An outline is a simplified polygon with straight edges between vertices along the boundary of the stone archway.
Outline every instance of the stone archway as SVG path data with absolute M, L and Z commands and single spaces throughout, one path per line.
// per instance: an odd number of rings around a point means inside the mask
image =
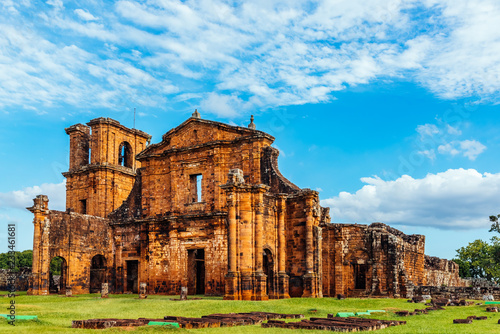
M 67 282 L 68 273 L 67 272 L 67 262 L 64 258 L 59 256 L 56 256 L 51 259 L 49 266 L 49 293 L 55 293 L 60 294 L 65 293 Z
M 106 258 L 102 255 L 98 254 L 93 257 L 91 261 L 90 274 L 90 280 L 89 293 L 96 293 L 100 292 L 102 283 L 106 283 L 107 281 L 106 268 L 107 270 L 106 263 Z

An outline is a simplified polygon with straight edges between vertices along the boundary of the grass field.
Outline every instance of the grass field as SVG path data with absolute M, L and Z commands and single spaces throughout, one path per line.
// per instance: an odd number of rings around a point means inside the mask
M 29 296 L 22 293 L 15 298 L 17 315 L 38 315 L 39 321 L 16 321 L 16 326 L 9 325 L 5 319 L 0 320 L 0 333 L 137 333 L 175 332 L 180 333 L 271 333 L 295 334 L 304 333 L 315 334 L 328 332 L 315 330 L 265 329 L 258 326 L 245 326 L 207 329 L 177 330 L 154 327 L 120 328 L 97 330 L 71 329 L 71 321 L 76 320 L 96 318 L 130 318 L 135 319 L 140 317 L 161 318 L 166 315 L 197 317 L 213 313 L 223 313 L 261 311 L 283 313 L 300 313 L 308 317 L 326 317 L 328 313 L 335 313 L 343 311 L 365 311 L 369 309 L 386 310 L 385 314 L 372 314 L 369 318 L 400 320 L 406 320 L 408 324 L 376 331 L 380 333 L 500 333 L 500 313 L 489 313 L 485 311 L 486 306 L 449 307 L 441 311 L 432 311 L 428 314 L 405 317 L 398 317 L 393 312 L 397 310 L 413 310 L 417 308 L 424 308 L 422 304 L 407 303 L 405 299 L 354 299 L 338 300 L 331 298 L 274 300 L 262 302 L 232 301 L 225 301 L 217 297 L 205 297 L 200 300 L 172 301 L 170 296 L 151 296 L 141 301 L 137 295 L 112 295 L 107 299 L 101 299 L 98 294 L 80 295 L 69 298 L 57 295 L 45 296 Z M 488 316 L 487 320 L 477 320 L 470 324 L 452 324 L 453 319 L 464 318 L 471 315 Z M 10 298 L 1 298 L 2 309 L 0 313 L 7 313 Z M 310 311 L 316 309 L 315 314 Z

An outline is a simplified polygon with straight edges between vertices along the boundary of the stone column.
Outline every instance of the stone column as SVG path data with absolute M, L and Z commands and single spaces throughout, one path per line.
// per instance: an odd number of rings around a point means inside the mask
M 236 300 L 240 299 L 239 295 L 238 280 L 239 277 L 237 269 L 237 231 L 236 208 L 236 198 L 237 194 L 233 188 L 228 188 L 227 191 L 228 224 L 228 273 L 225 280 L 226 282 L 224 300 Z
M 277 298 L 282 299 L 286 298 L 290 298 L 289 293 L 289 277 L 286 273 L 286 235 L 285 224 L 286 204 L 285 195 L 280 195 L 277 202 L 278 224 L 278 291 Z
M 240 242 L 241 246 L 240 253 L 241 254 L 240 263 L 241 285 L 240 284 L 241 298 L 244 300 L 251 300 L 254 294 L 253 279 L 253 258 L 254 254 L 253 237 L 253 221 L 252 223 L 253 214 L 251 208 L 251 193 L 247 191 L 240 193 L 239 201 L 241 221 L 240 228 Z
M 37 195 L 33 201 L 34 203 L 32 207 L 26 208 L 34 214 L 34 220 L 33 259 L 32 277 L 33 283 L 33 288 L 31 293 L 35 295 L 45 295 L 49 294 L 49 277 L 50 271 L 49 236 L 46 224 L 48 220 L 48 203 L 49 201 L 47 195 Z
M 255 228 L 255 247 L 254 251 L 255 261 L 254 284 L 255 291 L 252 300 L 268 300 L 269 298 L 268 293 L 266 293 L 267 283 L 267 276 L 263 270 L 263 207 L 264 209 L 263 200 L 263 192 L 266 192 L 265 186 L 256 186 L 253 193 L 254 200 Z
M 305 232 L 306 242 L 305 256 L 306 258 L 306 272 L 304 276 L 304 289 L 302 297 L 317 297 L 317 277 L 314 271 L 314 242 L 313 227 L 314 223 L 313 210 L 313 199 L 312 194 L 307 194 L 305 200 L 306 228 Z
M 108 283 L 102 283 L 101 286 L 101 298 L 108 298 L 108 296 L 109 288 Z

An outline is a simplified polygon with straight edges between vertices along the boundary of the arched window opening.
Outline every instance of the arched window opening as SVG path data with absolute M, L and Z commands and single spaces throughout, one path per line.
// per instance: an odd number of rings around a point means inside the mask
M 51 293 L 64 294 L 66 289 L 67 271 L 67 263 L 65 259 L 61 257 L 57 256 L 51 259 L 49 267 L 49 292 Z
M 90 293 L 96 293 L 100 292 L 102 283 L 106 283 L 107 281 L 106 268 L 107 270 L 106 264 L 106 260 L 104 256 L 99 254 L 94 256 L 91 261 L 90 274 Z
M 263 253 L 263 268 L 264 272 L 267 276 L 266 287 L 267 291 L 267 295 L 270 297 L 274 296 L 275 289 L 274 286 L 274 263 L 273 256 L 270 250 L 266 248 Z
M 133 166 L 133 154 L 131 145 L 127 142 L 122 142 L 119 147 L 118 162 L 118 164 L 125 167 L 132 168 Z

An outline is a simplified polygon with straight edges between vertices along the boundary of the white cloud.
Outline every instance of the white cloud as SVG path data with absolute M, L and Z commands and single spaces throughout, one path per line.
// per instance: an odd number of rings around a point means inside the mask
M 64 181 L 57 184 L 49 183 L 45 183 L 39 186 L 27 187 L 21 190 L 17 190 L 4 193 L 0 193 L 0 207 L 6 209 L 12 208 L 24 210 L 27 207 L 31 207 L 33 204 L 33 199 L 39 194 L 48 195 L 49 201 L 49 209 L 60 210 L 65 210 L 66 182 Z
M 366 223 L 378 221 L 391 224 L 434 227 L 444 229 L 459 229 L 486 228 L 490 225 L 488 217 L 499 212 L 498 199 L 500 195 L 500 174 L 482 174 L 473 169 L 450 169 L 445 172 L 434 174 L 429 174 L 421 179 L 415 179 L 407 175 L 401 177 L 393 181 L 385 181 L 377 177 L 369 177 L 360 179 L 367 184 L 355 193 L 341 192 L 338 196 L 328 199 L 322 200 L 320 204 L 331 207 L 332 221 L 337 222 L 362 222 Z
M 74 12 L 79 18 L 85 21 L 94 21 L 99 19 L 90 13 L 87 11 L 83 9 L 75 9 Z
M 454 156 L 460 153 L 461 152 L 457 149 L 455 144 L 456 142 L 452 143 L 448 143 L 443 145 L 440 145 L 438 148 L 438 152 L 442 154 L 449 154 L 453 156 Z
M 439 133 L 439 130 L 437 126 L 433 124 L 427 124 L 423 125 L 418 125 L 416 130 L 420 135 L 422 138 L 427 136 L 431 137 L 434 135 Z
M 427 150 L 419 151 L 418 153 L 425 156 L 431 160 L 435 160 L 436 158 L 435 150 L 433 149 L 429 149 L 431 150 Z
M 226 117 L 231 118 L 236 116 L 243 110 L 245 110 L 245 105 L 243 101 L 236 96 L 226 95 L 221 95 L 212 92 L 207 95 L 206 99 L 202 100 L 201 105 L 201 110 L 210 112 L 220 117 Z
M 443 98 L 476 97 L 485 101 L 497 102 L 500 88 L 500 29 L 495 29 L 500 12 L 500 2 L 493 0 L 478 0 L 473 3 L 463 0 L 392 0 L 286 1 L 278 0 L 228 3 L 222 0 L 206 0 L 182 2 L 166 1 L 121 1 L 99 5 L 92 1 L 81 1 L 77 9 L 65 8 L 62 0 L 51 0 L 44 3 L 20 5 L 9 0 L 0 6 L 10 13 L 0 27 L 4 33 L 0 38 L 0 78 L 3 84 L 0 90 L 0 107 L 14 105 L 32 107 L 63 104 L 121 108 L 121 101 L 132 100 L 152 106 L 163 105 L 177 95 L 199 95 L 212 90 L 222 106 L 208 105 L 217 115 L 235 115 L 249 109 L 332 101 L 332 92 L 357 85 L 401 77 L 417 82 Z M 63 58 L 69 47 L 78 51 Z M 37 20 L 31 20 L 31 12 L 37 12 Z M 235 106 L 246 103 L 247 107 L 241 110 Z M 452 127 L 450 134 L 459 135 Z
M 450 126 L 452 125 L 447 124 L 446 126 L 448 134 L 458 136 L 462 134 L 462 131 L 460 130 L 456 127 Z
M 478 141 L 474 140 L 466 140 L 462 141 L 454 141 L 450 143 L 445 144 L 438 147 L 438 152 L 442 154 L 449 154 L 453 156 L 460 154 L 465 157 L 472 161 L 476 159 L 482 152 L 486 150 L 486 146 L 485 146 Z
M 479 154 L 481 154 L 485 149 L 486 151 L 486 146 L 475 140 L 465 140 L 460 142 L 460 147 L 463 151 L 463 155 L 471 160 L 475 160 Z

